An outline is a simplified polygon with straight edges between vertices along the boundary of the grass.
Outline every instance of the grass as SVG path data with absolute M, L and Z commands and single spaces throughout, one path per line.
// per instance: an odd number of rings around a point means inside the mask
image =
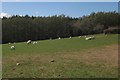
M 117 77 L 118 73 L 117 68 L 118 70 L 117 61 L 117 49 L 118 35 L 116 34 L 112 34 L 107 36 L 100 34 L 102 35 L 96 35 L 95 34 L 96 38 L 95 40 L 86 41 L 84 37 L 80 38 L 76 37 L 70 38 L 72 39 L 66 38 L 59 40 L 58 39 L 52 40 L 48 40 L 38 41 L 38 44 L 34 45 L 33 44 L 27 45 L 25 42 L 13 44 L 9 45 L 10 44 L 4 44 L 3 47 L 3 78 L 28 78 L 77 78 L 75 77 L 82 78 L 88 78 L 95 77 L 93 78 L 106 77 Z M 15 50 L 11 50 L 10 47 L 11 45 L 15 45 L 16 49 Z M 55 60 L 55 62 L 50 62 L 51 58 Z M 18 62 L 21 64 L 18 66 L 16 66 L 17 61 Z

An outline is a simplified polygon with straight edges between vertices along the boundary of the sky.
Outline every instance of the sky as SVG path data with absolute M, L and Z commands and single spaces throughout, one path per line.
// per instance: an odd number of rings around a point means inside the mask
M 65 14 L 66 16 L 75 17 L 80 17 L 84 15 L 88 15 L 93 12 L 98 12 L 102 11 L 106 12 L 113 11 L 118 11 L 118 3 L 116 2 L 2 2 L 2 10 L 1 15 L 5 15 L 9 17 L 9 16 L 14 15 L 25 15 L 27 14 L 31 16 L 33 15 L 34 16 L 49 16 L 56 15 Z

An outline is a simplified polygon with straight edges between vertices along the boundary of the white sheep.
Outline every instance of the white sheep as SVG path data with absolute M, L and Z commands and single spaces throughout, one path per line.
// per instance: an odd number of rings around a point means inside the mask
M 31 40 L 29 40 L 28 39 L 27 44 L 30 44 L 31 42 Z
M 11 46 L 11 50 L 15 50 L 15 46 Z
M 73 38 L 71 37 L 70 35 L 69 39 Z
M 59 37 L 58 39 L 60 40 L 62 38 Z
M 85 40 L 90 40 L 91 38 L 90 37 L 86 37 Z
M 91 39 L 95 39 L 95 36 L 92 36 Z
M 81 36 L 78 37 L 81 38 Z
M 38 43 L 34 41 L 33 44 L 37 44 Z
M 8 44 L 10 45 L 12 43 L 9 42 Z
M 35 42 L 32 43 L 35 44 Z
M 93 36 L 91 37 L 86 37 L 85 40 L 91 40 L 96 38 Z
M 20 63 L 16 63 L 17 66 L 21 64 Z
M 39 42 L 34 42 L 37 44 Z

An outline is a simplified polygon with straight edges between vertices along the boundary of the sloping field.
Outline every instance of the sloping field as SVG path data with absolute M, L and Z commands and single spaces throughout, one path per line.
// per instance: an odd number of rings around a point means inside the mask
M 118 35 L 116 34 L 107 35 L 107 36 L 100 34 L 102 35 L 95 35 L 95 39 L 93 40 L 85 40 L 85 37 L 77 38 L 79 37 L 74 37 L 70 39 L 69 38 L 59 39 L 61 40 L 56 39 L 52 40 L 48 40 L 38 41 L 38 44 L 35 45 L 31 44 L 28 45 L 26 42 L 13 44 L 6 44 L 3 45 L 3 78 L 28 78 L 57 78 L 61 77 L 68 78 L 77 78 L 75 77 L 82 78 L 88 78 L 95 77 L 93 78 L 108 77 L 117 77 L 118 75 Z M 13 45 L 15 46 L 15 50 L 11 50 L 10 47 Z M 15 65 L 18 63 L 19 63 L 19 65 Z

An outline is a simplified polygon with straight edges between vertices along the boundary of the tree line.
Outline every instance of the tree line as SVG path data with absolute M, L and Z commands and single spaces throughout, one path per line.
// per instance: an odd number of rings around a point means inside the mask
M 2 19 L 2 43 L 15 42 L 22 42 L 26 41 L 30 39 L 31 40 L 41 40 L 50 39 L 54 39 L 59 37 L 64 38 L 72 36 L 77 36 L 93 34 L 98 34 L 103 33 L 103 31 L 110 28 L 111 27 L 119 27 L 120 25 L 120 14 L 114 11 L 115 12 L 103 12 L 91 13 L 90 15 L 77 18 L 70 17 L 63 14 L 58 16 L 59 15 L 50 16 L 46 17 L 38 16 L 31 16 L 27 15 L 23 16 L 15 15 L 11 17 L 8 18 L 4 17 Z M 118 33 L 117 31 L 114 33 Z

